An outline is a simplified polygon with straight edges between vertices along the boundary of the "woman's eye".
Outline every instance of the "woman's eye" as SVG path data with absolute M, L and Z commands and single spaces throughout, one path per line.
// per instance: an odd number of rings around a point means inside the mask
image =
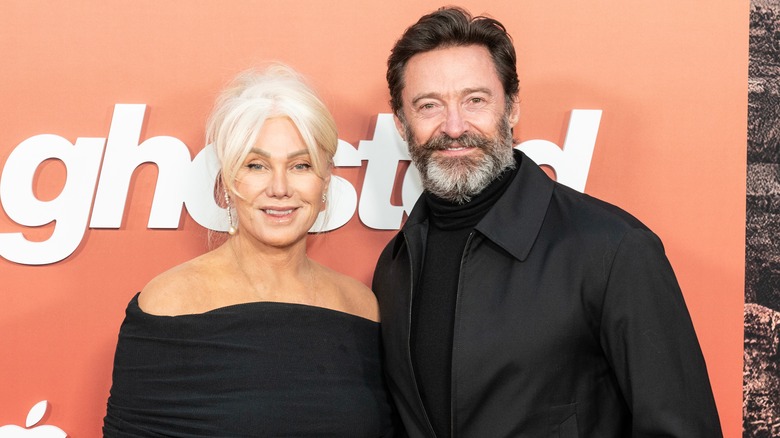
M 310 164 L 306 163 L 298 163 L 293 166 L 293 169 L 301 171 L 311 169 L 312 167 Z
M 265 168 L 265 167 L 263 164 L 254 162 L 250 162 L 245 166 L 251 170 L 261 170 Z

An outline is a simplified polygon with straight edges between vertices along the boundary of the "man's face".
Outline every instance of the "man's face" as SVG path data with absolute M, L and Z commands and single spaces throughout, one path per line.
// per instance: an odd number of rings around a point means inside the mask
M 402 95 L 402 120 L 396 117 L 396 125 L 400 133 L 408 143 L 412 160 L 420 172 L 424 187 L 435 195 L 453 202 L 464 203 L 480 192 L 502 171 L 513 164 L 511 128 L 518 120 L 518 106 L 515 102 L 507 109 L 503 88 L 488 50 L 480 45 L 450 47 L 418 54 L 409 59 L 406 65 Z

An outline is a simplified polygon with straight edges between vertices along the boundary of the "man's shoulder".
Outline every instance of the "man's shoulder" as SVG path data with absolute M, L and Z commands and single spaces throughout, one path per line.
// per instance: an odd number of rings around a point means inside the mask
M 664 245 L 659 236 L 632 214 L 611 203 L 587 194 L 582 193 L 557 183 L 551 202 L 546 221 L 549 225 L 544 233 L 547 241 L 555 241 L 559 246 L 577 250 L 585 259 L 606 260 L 620 253 L 631 257 L 643 257 L 647 260 L 656 260 L 665 255 Z
M 554 208 L 561 215 L 563 219 L 581 227 L 586 226 L 622 233 L 632 229 L 636 229 L 650 231 L 648 227 L 636 217 L 622 208 L 614 204 L 591 195 L 577 191 L 556 182 L 550 208 Z

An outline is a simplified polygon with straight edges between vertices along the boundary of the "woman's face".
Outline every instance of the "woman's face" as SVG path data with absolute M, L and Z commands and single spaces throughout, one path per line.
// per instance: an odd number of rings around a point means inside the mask
M 266 120 L 258 136 L 257 141 L 244 161 L 236 177 L 236 190 L 243 199 L 234 196 L 238 222 L 238 232 L 242 237 L 252 239 L 261 244 L 281 248 L 305 243 L 305 237 L 325 205 L 322 199 L 330 179 L 329 173 L 323 179 L 315 173 L 312 160 L 307 147 L 294 123 L 285 116 Z

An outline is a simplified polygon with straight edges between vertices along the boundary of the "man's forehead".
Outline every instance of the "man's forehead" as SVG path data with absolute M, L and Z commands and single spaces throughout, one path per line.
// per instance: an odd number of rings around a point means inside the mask
M 465 61 L 470 58 L 477 58 L 481 60 L 489 60 L 492 66 L 493 60 L 489 50 L 486 46 L 477 44 L 471 44 L 467 45 L 456 45 L 442 46 L 429 50 L 417 53 L 408 59 L 406 64 L 408 69 L 408 65 L 419 63 L 423 60 L 428 59 L 438 59 L 451 56 L 457 57 L 459 59 Z
M 445 93 L 450 94 L 454 93 L 461 94 L 469 90 L 496 93 L 495 88 L 502 86 L 492 58 L 484 46 L 455 46 L 419 53 L 409 59 L 405 69 L 404 93 L 407 99 L 416 98 L 423 94 Z

